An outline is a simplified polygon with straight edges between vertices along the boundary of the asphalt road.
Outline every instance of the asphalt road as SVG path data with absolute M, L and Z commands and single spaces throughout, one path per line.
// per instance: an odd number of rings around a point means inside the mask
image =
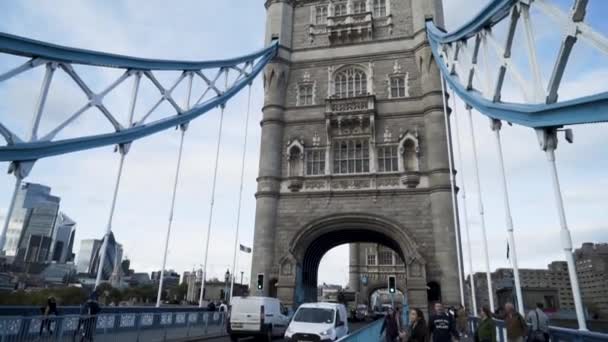
M 368 322 L 349 322 L 349 327 L 351 332 L 353 332 L 371 323 L 371 321 L 366 321 Z M 209 339 L 208 339 L 204 341 L 217 342 L 230 342 L 230 341 L 229 337 L 221 337 L 223 338 Z M 241 341 L 253 341 L 253 339 L 249 338 L 247 339 L 241 339 Z M 283 342 L 286 340 L 282 339 L 276 339 L 275 342 Z

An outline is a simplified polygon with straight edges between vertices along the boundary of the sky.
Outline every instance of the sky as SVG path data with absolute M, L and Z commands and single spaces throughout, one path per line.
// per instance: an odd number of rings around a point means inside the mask
M 243 55 L 263 47 L 265 12 L 262 0 L 178 1 L 169 6 L 161 0 L 107 1 L 67 1 L 41 2 L 26 0 L 4 4 L 0 16 L 0 31 L 63 45 L 143 57 L 171 59 L 205 60 Z M 148 272 L 160 269 L 179 141 L 179 131 L 168 130 L 134 143 L 126 159 L 113 225 L 114 234 L 137 271 Z M 552 191 L 548 163 L 531 129 L 505 126 L 502 135 L 520 267 L 543 268 L 551 261 L 564 259 L 559 237 L 559 224 Z M 608 242 L 608 156 L 605 148 L 607 124 L 574 126 L 575 144 L 560 141 L 557 158 L 567 216 L 575 247 L 586 241 Z M 186 138 L 167 266 L 181 272 L 202 265 L 208 216 L 218 122 L 217 110 L 211 112 L 191 123 Z M 111 146 L 38 161 L 27 180 L 52 186 L 53 194 L 62 197 L 61 209 L 78 223 L 76 240 L 102 237 L 105 231 L 119 156 Z M 226 108 L 208 264 L 210 276 L 222 277 L 231 264 L 236 223 L 236 209 L 247 95 L 242 91 Z M 504 214 L 494 139 L 486 117 L 474 112 L 473 122 L 477 139 L 482 195 L 485 213 L 491 268 L 508 267 Z M 255 207 L 255 192 L 259 155 L 260 125 L 263 91 L 259 77 L 252 86 L 252 115 L 249 124 L 240 241 L 244 245 L 252 246 Z M 560 100 L 605 91 L 605 80 L 608 76 L 608 59 L 582 43 L 578 43 L 566 73 Z M 457 100 L 451 124 L 458 118 L 464 163 L 456 165 L 466 192 L 475 271 L 485 270 L 482 251 L 480 220 L 477 210 L 478 192 L 474 184 L 472 151 L 463 103 Z M 0 121 L 13 123 L 17 131 L 29 123 L 42 73 L 15 79 L 11 86 L 0 84 Z M 68 80 L 59 76 L 54 80 L 59 87 L 51 92 L 42 128 L 49 127 L 65 114 L 66 108 L 75 109 L 84 103 Z M 540 17 L 535 26 L 544 80 L 548 79 L 559 44 L 558 26 Z M 347 284 L 348 246 L 339 246 L 326 254 L 319 269 L 319 282 Z M 444 0 L 447 28 L 452 29 L 468 20 L 488 0 Z M 608 32 L 608 24 L 602 22 L 600 15 L 608 6 L 600 0 L 589 1 L 588 21 L 599 32 Z M 6 212 L 14 182 L 13 175 L 0 176 L 0 221 Z M 114 71 L 90 72 L 87 80 L 100 89 L 118 76 Z M 102 124 L 98 117 L 91 115 L 76 125 L 78 134 L 92 132 Z M 241 254 L 236 275 L 243 271 L 247 282 L 251 263 L 249 255 Z M 512 82 L 507 81 L 503 100 L 518 100 L 520 96 Z M 124 113 L 128 103 L 123 98 L 108 98 L 109 106 Z M 14 65 L 18 59 L 0 55 L 0 72 Z M 513 60 L 525 64 L 523 49 L 515 49 Z M 570 1 L 560 0 L 554 3 L 567 11 Z M 7 170 L 8 163 L 0 163 L 0 170 Z

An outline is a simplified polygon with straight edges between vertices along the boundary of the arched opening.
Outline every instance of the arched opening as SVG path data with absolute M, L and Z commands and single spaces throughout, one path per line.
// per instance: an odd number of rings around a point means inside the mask
M 342 244 L 355 243 L 371 243 L 383 245 L 395 251 L 403 261 L 404 257 L 402 249 L 394 239 L 382 233 L 370 230 L 353 228 L 347 228 L 326 233 L 312 241 L 312 242 L 306 250 L 301 266 L 301 278 L 297 285 L 300 291 L 296 290 L 296 297 L 299 293 L 300 298 L 296 298 L 296 302 L 300 303 L 317 301 L 318 291 L 318 270 L 322 257 L 331 249 Z M 401 266 L 405 269 L 405 264 Z
M 412 239 L 408 229 L 389 219 L 379 215 L 354 213 L 344 213 L 331 215 L 313 220 L 302 227 L 290 242 L 289 252 L 281 258 L 281 278 L 279 284 L 279 296 L 295 307 L 303 303 L 318 301 L 319 286 L 323 284 L 319 279 L 319 266 L 324 255 L 337 246 L 348 244 L 349 248 L 348 257 L 346 253 L 339 257 L 344 261 L 342 266 L 348 273 L 348 281 L 345 274 L 341 279 L 342 284 L 359 294 L 362 304 L 369 304 L 369 291 L 387 287 L 388 279 L 388 272 L 378 272 L 379 269 L 385 270 L 390 269 L 391 274 L 396 276 L 397 288 L 407 294 L 405 298 L 415 298 L 417 306 L 426 307 L 425 285 L 426 281 L 425 261 L 418 251 L 418 247 Z M 369 255 L 374 267 L 364 269 L 367 264 L 367 245 L 374 248 L 373 256 Z M 377 273 L 383 273 L 383 277 L 374 276 L 362 277 L 363 273 L 375 267 Z M 391 256 L 390 263 L 379 260 L 380 255 Z M 360 257 L 358 262 L 349 261 L 350 255 L 356 255 Z M 353 248 L 360 248 L 358 252 L 352 253 Z M 412 287 L 408 286 L 409 277 L 412 281 Z M 294 265 L 293 272 L 287 265 Z M 287 285 L 293 281 L 294 286 Z
M 430 305 L 431 305 L 437 302 L 441 302 L 441 290 L 440 286 L 437 282 L 433 281 L 427 283 L 427 300 Z

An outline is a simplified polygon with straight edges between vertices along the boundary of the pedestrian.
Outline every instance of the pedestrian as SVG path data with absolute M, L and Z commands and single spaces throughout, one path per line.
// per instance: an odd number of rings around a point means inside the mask
M 395 342 L 399 337 L 399 333 L 400 327 L 393 308 L 389 307 L 381 327 L 380 334 L 381 336 L 385 331 L 385 342 Z
M 74 341 L 76 340 L 76 336 L 79 335 L 80 337 L 80 341 L 93 341 L 93 337 L 96 329 L 97 316 L 101 310 L 98 301 L 98 288 L 92 291 L 89 297 L 81 307 L 80 316 L 77 329 L 74 332 Z M 82 331 L 80 330 L 82 326 Z
M 527 324 L 521 314 L 516 311 L 512 303 L 506 303 L 504 308 L 505 312 L 504 319 L 507 332 L 507 342 L 523 342 L 528 330 Z
M 438 302 L 434 306 L 434 313 L 429 320 L 429 333 L 432 337 L 432 342 L 451 342 L 453 337 L 454 339 L 459 340 L 458 332 L 456 332 L 454 318 L 446 312 L 442 303 Z
M 458 310 L 456 312 L 456 327 L 457 331 L 461 337 L 468 338 L 468 313 L 465 307 L 464 306 L 460 306 Z
M 51 319 L 48 318 L 49 315 L 53 314 L 58 317 L 57 304 L 55 298 L 51 295 L 47 300 L 45 307 L 41 309 L 44 318 L 41 323 L 40 331 L 38 332 L 41 337 L 46 327 L 51 336 L 53 333 L 51 329 Z
M 411 309 L 409 314 L 410 324 L 408 330 L 404 336 L 402 336 L 402 342 L 427 342 L 428 333 L 428 329 L 425 320 L 424 316 L 421 310 L 416 308 L 417 309 Z
M 216 311 L 216 306 L 214 302 L 212 301 L 210 301 L 207 306 L 208 311 Z
M 219 307 L 219 311 L 222 312 L 227 312 L 228 308 L 228 306 L 227 306 L 225 301 L 222 301 Z
M 537 303 L 535 309 L 530 311 L 525 319 L 531 324 L 531 331 L 528 338 L 529 342 L 549 342 L 549 320 L 548 316 L 543 312 L 543 303 Z
M 480 321 L 476 331 L 474 337 L 475 342 L 496 342 L 496 325 L 492 317 L 491 309 L 487 306 L 483 306 L 480 310 Z

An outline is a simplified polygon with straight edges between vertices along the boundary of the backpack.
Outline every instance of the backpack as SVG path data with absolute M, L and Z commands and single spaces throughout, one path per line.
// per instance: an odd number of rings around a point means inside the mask
M 89 314 L 90 315 L 94 316 L 97 315 L 101 310 L 101 309 L 97 301 L 90 301 L 87 303 Z

